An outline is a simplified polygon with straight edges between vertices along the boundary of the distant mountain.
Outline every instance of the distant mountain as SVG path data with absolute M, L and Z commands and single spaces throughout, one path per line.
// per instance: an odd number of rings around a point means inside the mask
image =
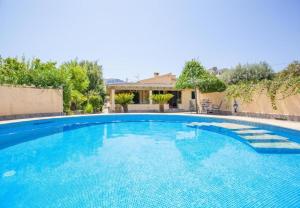
M 120 79 L 112 78 L 107 78 L 109 79 L 104 79 L 105 84 L 111 84 L 124 83 L 124 81 Z

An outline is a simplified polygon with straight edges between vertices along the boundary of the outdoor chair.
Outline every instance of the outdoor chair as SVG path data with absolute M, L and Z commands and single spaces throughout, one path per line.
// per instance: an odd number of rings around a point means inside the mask
M 208 113 L 210 113 L 219 114 L 220 112 L 221 107 L 223 102 L 223 100 L 220 100 L 222 101 L 218 104 L 220 105 L 212 104 L 208 109 Z

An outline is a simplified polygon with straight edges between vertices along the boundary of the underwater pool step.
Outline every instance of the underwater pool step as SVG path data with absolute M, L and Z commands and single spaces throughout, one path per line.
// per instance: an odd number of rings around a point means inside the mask
M 229 123 L 209 122 L 194 122 L 187 124 L 187 126 L 194 127 L 203 127 L 204 129 L 214 127 L 223 134 L 225 131 L 225 133 L 234 137 L 236 136 L 244 140 L 250 146 L 256 151 L 260 153 L 277 154 L 283 153 L 290 154 L 300 154 L 300 144 L 290 141 L 289 138 L 273 134 L 269 131 L 261 129 L 257 129 L 256 127 L 245 125 Z
M 300 153 L 300 144 L 294 142 L 288 141 L 286 142 L 268 142 L 264 143 L 260 142 L 254 143 L 250 143 L 250 144 L 256 151 L 266 153 Z
M 243 135 L 244 134 L 253 134 L 257 135 L 257 134 L 261 135 L 262 134 L 271 133 L 270 131 L 258 129 L 257 130 L 253 129 L 248 129 L 244 130 L 239 130 L 235 131 L 235 133 Z
M 199 127 L 204 126 L 212 126 L 224 128 L 232 130 L 236 130 L 249 129 L 255 128 L 256 127 L 246 125 L 230 123 L 225 123 L 209 122 L 193 122 L 186 125 L 192 127 L 201 126 Z
M 288 142 L 288 138 L 276 135 L 268 134 L 263 134 L 259 135 L 250 135 L 244 136 L 246 135 L 240 135 L 242 138 L 250 142 L 263 142 L 261 143 L 268 142 Z

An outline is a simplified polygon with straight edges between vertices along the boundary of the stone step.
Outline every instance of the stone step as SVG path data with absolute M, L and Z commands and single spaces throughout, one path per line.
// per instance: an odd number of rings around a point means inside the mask
M 280 140 L 288 140 L 288 138 L 277 135 L 269 134 L 262 134 L 258 135 L 239 135 L 243 138 L 247 140 L 251 140 L 255 139 L 259 140 L 260 139 L 265 139 Z
M 256 127 L 246 125 L 230 123 L 208 122 L 193 122 L 186 125 L 192 127 L 211 126 L 218 127 L 230 130 L 235 133 L 240 137 L 247 141 L 250 146 L 258 152 L 263 153 L 295 153 L 300 154 L 300 144 L 293 142 L 289 141 L 289 139 L 285 137 L 277 135 L 273 135 L 270 131 L 259 129 L 255 129 Z
M 300 153 L 300 144 L 294 142 L 288 141 L 286 142 L 268 142 L 264 143 L 260 142 L 254 143 L 250 143 L 250 144 L 256 151 L 266 153 Z
M 272 143 L 270 142 L 287 142 L 288 140 L 288 138 L 276 135 L 266 134 L 263 134 L 259 135 L 245 135 L 241 136 L 240 134 L 240 136 L 249 142 L 253 143 L 254 142 L 259 142 L 263 143 L 266 142 Z
M 256 127 L 246 125 L 231 123 L 226 123 L 210 122 L 193 122 L 186 125 L 189 126 L 193 127 L 198 126 L 213 126 L 220 127 L 232 130 L 236 130 L 249 129 L 254 128 Z
M 270 131 L 258 129 L 257 130 L 253 129 L 248 129 L 244 130 L 241 130 L 235 131 L 235 133 L 240 134 L 256 134 L 254 135 L 258 134 L 262 134 L 271 133 Z

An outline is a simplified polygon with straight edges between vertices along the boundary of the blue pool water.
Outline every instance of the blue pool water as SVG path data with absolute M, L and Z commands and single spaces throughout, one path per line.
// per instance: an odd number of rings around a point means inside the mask
M 193 121 L 204 122 L 232 122 L 230 121 L 182 116 L 140 115 L 127 115 L 123 116 L 99 116 L 42 120 L 4 125 L 0 125 L 0 208 L 27 207 L 149 207 L 300 207 L 300 154 L 260 153 L 236 137 L 223 131 L 216 131 L 212 128 L 192 128 L 186 125 Z M 275 135 L 285 136 L 295 142 L 299 142 L 299 132 L 271 126 L 242 123 L 253 126 L 257 129 L 262 129 L 270 131 Z

